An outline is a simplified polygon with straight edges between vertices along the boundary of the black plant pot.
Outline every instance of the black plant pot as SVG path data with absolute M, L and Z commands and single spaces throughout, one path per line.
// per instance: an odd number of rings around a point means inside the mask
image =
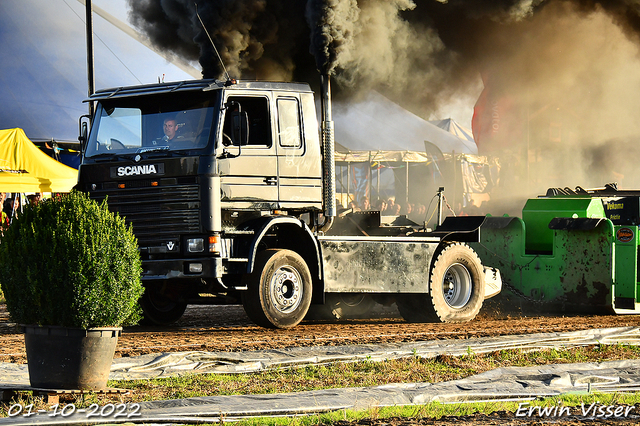
M 121 334 L 122 327 L 106 327 L 86 329 L 49 326 L 24 326 L 25 340 L 29 375 L 31 386 L 36 388 L 74 390 L 105 390 L 118 338 Z

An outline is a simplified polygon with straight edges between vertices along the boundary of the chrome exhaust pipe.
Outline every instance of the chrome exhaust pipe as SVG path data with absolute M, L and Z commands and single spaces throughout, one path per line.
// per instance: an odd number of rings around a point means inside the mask
M 321 99 L 321 123 L 323 154 L 323 198 L 325 222 L 320 226 L 319 231 L 326 232 L 329 230 L 333 223 L 334 218 L 337 214 L 336 198 L 335 175 L 335 152 L 334 129 L 334 123 L 332 117 L 330 78 L 328 74 L 321 74 L 321 81 L 322 90 Z

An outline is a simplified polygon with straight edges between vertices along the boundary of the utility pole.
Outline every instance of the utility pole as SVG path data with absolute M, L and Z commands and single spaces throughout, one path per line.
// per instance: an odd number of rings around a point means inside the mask
M 87 67 L 88 89 L 88 95 L 90 96 L 94 93 L 95 89 L 94 66 L 93 39 L 92 7 L 92 0 L 85 0 L 86 18 L 86 33 L 87 55 Z M 94 109 L 94 102 L 88 102 L 89 106 L 89 113 L 90 117 L 93 117 Z

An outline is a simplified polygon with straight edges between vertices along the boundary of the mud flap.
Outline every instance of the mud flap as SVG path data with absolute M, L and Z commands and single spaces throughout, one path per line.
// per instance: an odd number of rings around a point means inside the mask
M 484 266 L 485 282 L 485 291 L 484 298 L 485 300 L 493 297 L 500 293 L 502 289 L 502 280 L 501 275 L 499 270 L 495 268 Z

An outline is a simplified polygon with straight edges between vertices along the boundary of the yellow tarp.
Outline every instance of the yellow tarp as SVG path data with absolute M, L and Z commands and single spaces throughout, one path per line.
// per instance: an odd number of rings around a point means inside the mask
M 21 128 L 0 130 L 0 192 L 15 192 L 19 193 L 36 192 L 68 192 L 77 184 L 78 171 L 55 160 L 44 153 L 29 140 Z

